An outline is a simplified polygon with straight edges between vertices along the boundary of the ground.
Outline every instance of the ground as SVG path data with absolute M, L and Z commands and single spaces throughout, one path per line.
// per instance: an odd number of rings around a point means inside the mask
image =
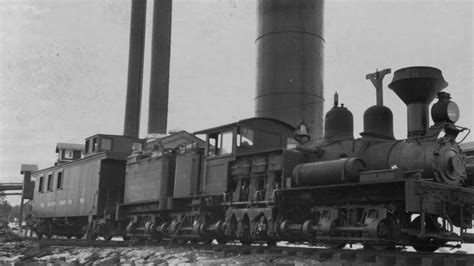
M 13 233 L 7 232 L 0 235 L 0 265 L 8 264 L 13 265 L 109 265 L 117 264 L 124 265 L 139 265 L 178 264 L 221 265 L 247 264 L 258 265 L 276 264 L 303 265 L 313 265 L 342 264 L 338 258 L 332 258 L 328 260 L 316 260 L 314 256 L 300 255 L 288 255 L 276 253 L 272 254 L 241 254 L 229 252 L 216 251 L 178 247 L 169 248 L 157 246 L 122 247 L 42 247 L 38 241 L 27 240 L 23 240 Z M 461 250 L 450 250 L 443 248 L 438 251 L 446 253 L 455 252 L 474 253 L 474 245 L 464 245 Z M 362 246 L 353 246 L 356 250 Z

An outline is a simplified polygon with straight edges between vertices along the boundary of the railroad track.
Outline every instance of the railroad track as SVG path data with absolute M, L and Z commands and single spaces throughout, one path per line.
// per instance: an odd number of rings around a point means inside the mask
M 181 244 L 173 243 L 169 246 L 168 241 L 163 241 L 159 243 L 130 241 L 126 242 L 122 241 L 92 241 L 72 239 L 43 239 L 39 241 L 40 247 L 59 246 L 92 247 L 144 247 L 157 246 L 170 249 L 182 248 L 205 251 L 212 251 L 224 257 L 243 255 L 262 255 L 270 257 L 288 257 L 303 258 L 316 264 L 329 265 L 407 265 L 421 265 L 425 266 L 432 265 L 440 266 L 444 265 L 469 266 L 474 265 L 474 254 L 454 253 L 435 253 L 409 252 L 401 250 L 387 251 L 381 251 L 361 249 L 330 249 L 318 247 L 303 247 L 277 246 L 271 247 L 255 245 L 249 246 L 234 244 L 221 245 L 205 244 Z

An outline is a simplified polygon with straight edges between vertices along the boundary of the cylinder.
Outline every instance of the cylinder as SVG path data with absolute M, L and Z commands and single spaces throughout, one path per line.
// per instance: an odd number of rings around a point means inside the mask
M 167 128 L 169 89 L 170 56 L 171 34 L 172 8 L 172 0 L 154 0 L 153 23 L 152 46 L 150 83 L 149 102 L 148 125 L 148 134 L 166 134 Z
M 308 163 L 297 165 L 293 171 L 293 180 L 296 185 L 326 185 L 353 182 L 358 182 L 359 178 L 359 173 L 365 169 L 365 163 L 359 158 L 342 158 L 342 159 L 327 161 Z
M 256 41 L 257 49 L 257 79 L 255 103 L 255 116 L 260 117 L 267 117 L 274 118 L 295 126 L 303 122 L 310 126 L 310 135 L 312 139 L 318 139 L 322 137 L 323 125 L 323 50 L 324 46 L 323 29 L 323 0 L 258 0 L 258 33 Z
M 132 0 L 130 36 L 129 57 L 128 74 L 127 89 L 125 115 L 124 128 L 124 136 L 138 138 L 139 136 L 140 117 L 142 88 L 143 68 L 144 54 L 145 34 L 146 18 L 146 0 Z

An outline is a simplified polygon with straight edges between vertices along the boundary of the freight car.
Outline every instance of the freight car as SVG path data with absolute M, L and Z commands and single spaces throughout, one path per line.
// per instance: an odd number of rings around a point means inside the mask
M 127 220 L 124 230 L 130 237 L 208 242 L 215 239 L 220 243 L 237 240 L 244 244 L 263 241 L 272 246 L 282 240 L 294 242 L 318 243 L 333 247 L 341 247 L 349 243 L 361 243 L 368 247 L 378 249 L 390 249 L 398 245 L 411 246 L 420 251 L 433 251 L 442 246 L 452 246 L 451 242 L 470 242 L 473 238 L 465 231 L 472 226 L 472 209 L 474 202 L 473 177 L 466 174 L 464 155 L 456 142 L 457 135 L 466 129 L 455 125 L 460 112 L 448 93 L 439 92 L 447 86 L 439 70 L 431 67 L 411 67 L 396 71 L 390 87 L 408 106 L 408 139 L 394 140 L 391 110 L 380 104 L 368 108 L 364 115 L 364 131 L 361 138 L 354 140 L 352 114 L 336 101 L 334 107 L 327 113 L 323 140 L 308 140 L 307 125 L 302 124 L 295 128 L 278 120 L 263 118 L 253 118 L 194 133 L 205 137 L 205 145 L 178 146 L 173 150 L 164 150 L 155 145 L 152 151 L 148 148 L 130 157 L 127 163 L 125 202 L 118 207 L 116 220 Z M 430 111 L 434 124 L 428 128 L 428 107 L 437 94 L 439 100 Z

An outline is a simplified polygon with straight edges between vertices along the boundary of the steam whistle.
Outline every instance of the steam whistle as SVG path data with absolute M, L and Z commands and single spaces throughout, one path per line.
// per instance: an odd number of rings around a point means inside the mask
M 369 79 L 372 83 L 376 89 L 376 104 L 379 105 L 383 105 L 383 90 L 382 92 L 383 86 L 383 80 L 384 76 L 392 72 L 390 68 L 387 69 L 384 69 L 380 71 L 376 70 L 376 72 L 372 73 L 366 75 L 366 79 Z

